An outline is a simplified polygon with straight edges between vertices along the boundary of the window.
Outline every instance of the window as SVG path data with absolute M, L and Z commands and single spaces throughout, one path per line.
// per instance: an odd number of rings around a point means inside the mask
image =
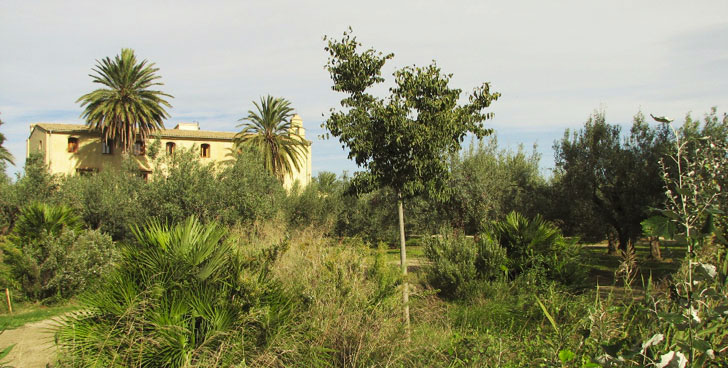
M 210 156 L 210 145 L 208 144 L 202 144 L 201 147 L 201 157 L 205 158 L 209 158 Z
M 173 142 L 167 142 L 166 145 L 166 151 L 167 155 L 171 155 L 174 153 L 176 146 L 177 145 Z
M 38 144 L 38 151 L 42 152 L 43 148 L 43 141 L 39 141 Z
M 109 155 L 113 154 L 113 142 L 108 140 L 102 142 L 102 154 L 106 154 Z
M 70 137 L 68 138 L 68 142 L 67 151 L 70 153 L 76 153 L 78 150 L 79 143 L 79 139 L 76 137 Z
M 144 155 L 145 153 L 145 145 L 143 141 L 139 140 L 137 141 L 136 141 L 134 145 L 133 150 L 134 155 Z

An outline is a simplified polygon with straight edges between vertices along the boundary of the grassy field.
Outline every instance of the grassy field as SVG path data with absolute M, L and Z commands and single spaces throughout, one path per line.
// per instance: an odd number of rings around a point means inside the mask
M 44 320 L 70 312 L 78 309 L 75 303 L 71 302 L 66 304 L 50 307 L 37 304 L 19 304 L 13 307 L 15 308 L 12 314 L 10 314 L 6 311 L 0 315 L 0 327 L 3 327 L 8 330 L 17 328 L 29 323 Z

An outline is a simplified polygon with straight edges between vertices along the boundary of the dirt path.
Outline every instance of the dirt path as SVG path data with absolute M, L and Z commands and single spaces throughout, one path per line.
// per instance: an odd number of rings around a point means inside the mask
M 56 349 L 53 339 L 52 330 L 56 324 L 52 318 L 47 320 L 30 323 L 16 329 L 4 331 L 0 336 L 0 348 L 4 348 L 12 344 L 16 344 L 4 361 L 8 361 L 8 366 L 20 368 L 44 368 L 50 365 L 55 361 Z

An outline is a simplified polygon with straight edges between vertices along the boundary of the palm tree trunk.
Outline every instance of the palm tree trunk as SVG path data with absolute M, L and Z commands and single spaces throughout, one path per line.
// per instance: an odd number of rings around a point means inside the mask
M 404 224 L 403 203 L 401 192 L 398 192 L 398 212 L 400 236 L 400 259 L 403 278 L 403 300 L 405 324 L 407 341 L 410 341 L 410 324 L 409 305 L 408 300 L 409 296 L 407 276 L 406 248 Z

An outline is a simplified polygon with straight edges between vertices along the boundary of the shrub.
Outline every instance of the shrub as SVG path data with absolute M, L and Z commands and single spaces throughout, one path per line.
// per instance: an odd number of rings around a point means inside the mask
M 504 221 L 493 223 L 490 228 L 491 237 L 497 240 L 506 251 L 508 259 L 508 265 L 511 276 L 516 276 L 527 271 L 534 272 L 541 272 L 549 279 L 558 281 L 568 284 L 581 281 L 585 271 L 581 266 L 580 257 L 580 249 L 575 240 L 566 239 L 558 228 L 537 215 L 534 219 L 530 220 L 516 212 L 511 212 Z
M 66 357 L 65 363 L 74 366 L 143 366 L 166 367 L 211 366 L 210 359 L 217 360 L 237 340 L 238 352 L 248 352 L 236 359 L 243 362 L 250 349 L 268 345 L 292 316 L 294 302 L 282 288 L 270 278 L 270 266 L 280 254 L 281 248 L 266 249 L 254 255 L 244 253 L 228 238 L 226 230 L 214 223 L 204 225 L 194 218 L 188 218 L 185 222 L 172 226 L 161 225 L 157 220 L 142 228 L 134 227 L 135 241 L 125 246 L 117 268 L 104 278 L 99 287 L 82 298 L 82 311 L 65 319 L 57 330 L 58 343 Z
M 453 235 L 449 232 L 445 232 L 441 235 L 429 238 L 424 241 L 424 255 L 431 262 L 427 267 L 428 282 L 434 287 L 439 290 L 441 295 L 450 296 L 465 296 L 469 293 L 468 286 L 479 275 L 475 264 L 478 257 L 477 247 L 472 239 L 467 239 L 462 235 Z
M 81 217 L 88 227 L 99 230 L 110 235 L 116 240 L 129 240 L 132 236 L 129 230 L 130 225 L 142 223 L 151 204 L 142 199 L 148 184 L 129 169 L 109 169 L 93 175 L 84 175 L 66 176 L 61 183 L 57 199 L 61 203 L 71 206 Z
M 3 244 L 4 262 L 10 269 L 14 280 L 14 285 L 29 300 L 55 301 L 72 297 L 92 286 L 110 267 L 117 255 L 114 245 L 110 237 L 96 230 L 81 230 L 66 228 L 54 233 L 44 230 L 32 241 L 20 246 L 16 243 L 7 243 Z

